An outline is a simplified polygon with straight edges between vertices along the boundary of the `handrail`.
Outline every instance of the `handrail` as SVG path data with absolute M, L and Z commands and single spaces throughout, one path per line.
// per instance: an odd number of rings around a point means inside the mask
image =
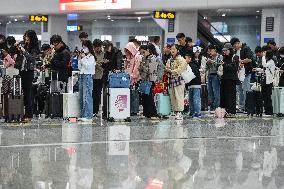
M 206 19 L 204 19 L 204 16 L 202 14 L 198 13 L 199 17 L 203 18 L 201 19 L 207 22 L 205 23 L 207 23 L 216 31 L 218 35 L 222 36 L 228 43 L 230 41 L 220 32 Z

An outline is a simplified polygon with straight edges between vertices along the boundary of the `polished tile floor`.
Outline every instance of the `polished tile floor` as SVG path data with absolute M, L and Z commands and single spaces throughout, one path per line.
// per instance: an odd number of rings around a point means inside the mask
M 284 189 L 284 119 L 278 118 L 253 118 L 241 117 L 234 119 L 219 120 L 209 117 L 199 120 L 186 119 L 182 121 L 166 120 L 153 122 L 142 119 L 135 119 L 130 123 L 108 123 L 98 120 L 92 125 L 73 123 L 65 123 L 59 120 L 36 120 L 31 124 L 27 125 L 9 124 L 1 123 L 0 130 L 0 189 L 231 189 Z

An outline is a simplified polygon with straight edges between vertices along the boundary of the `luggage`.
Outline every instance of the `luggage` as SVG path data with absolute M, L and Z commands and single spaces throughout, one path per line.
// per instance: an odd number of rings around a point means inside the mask
M 201 110 L 203 111 L 207 111 L 208 109 L 208 96 L 207 85 L 205 84 L 201 84 Z
M 126 88 L 109 88 L 108 91 L 108 120 L 111 121 L 120 120 L 131 121 L 130 116 L 130 89 Z
M 81 116 L 80 111 L 80 96 L 78 92 L 74 93 L 73 92 L 73 86 L 74 86 L 73 82 L 75 77 L 78 77 L 79 72 L 74 72 L 76 71 L 72 72 L 71 80 L 70 80 L 68 93 L 63 93 L 63 118 L 78 118 Z
M 130 106 L 131 115 L 136 115 L 140 112 L 139 111 L 140 98 L 139 91 L 137 90 L 131 90 L 130 99 L 131 97 Z
M 13 80 L 13 93 L 4 94 L 3 96 L 2 105 L 3 112 L 4 114 L 4 118 L 6 122 L 19 121 L 20 121 L 23 119 L 24 115 L 24 96 L 22 95 L 21 84 L 21 78 L 19 77 L 14 77 Z M 19 83 L 19 94 L 16 94 L 16 83 Z
M 109 84 L 109 88 L 130 88 L 130 75 L 128 73 L 124 72 L 113 72 L 109 74 L 109 79 L 108 77 Z
M 155 99 L 156 107 L 158 115 L 162 116 L 166 116 L 170 115 L 171 111 L 171 107 L 170 96 L 166 95 L 162 93 L 159 93 L 155 95 Z
M 151 93 L 152 83 L 153 82 L 147 81 L 141 81 L 139 85 L 139 89 L 138 87 L 139 92 L 143 93 L 144 94 L 149 95 Z
M 63 98 L 62 94 L 58 93 L 52 93 L 47 95 L 46 100 L 45 108 L 46 116 L 52 118 L 62 118 L 63 116 Z
M 274 87 L 272 91 L 272 97 L 273 113 L 277 115 L 278 116 L 284 116 L 284 87 Z
M 262 93 L 258 91 L 248 91 L 246 95 L 246 104 L 247 114 L 253 116 L 255 113 L 256 115 L 257 116 L 262 116 L 263 112 L 263 102 Z

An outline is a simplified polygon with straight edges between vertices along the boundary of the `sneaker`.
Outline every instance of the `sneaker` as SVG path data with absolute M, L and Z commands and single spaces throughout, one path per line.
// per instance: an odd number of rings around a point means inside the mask
M 170 117 L 176 117 L 176 116 L 175 112 L 171 112 Z
M 80 121 L 83 122 L 88 123 L 92 123 L 94 121 L 91 119 L 85 118 L 81 118 Z
M 236 115 L 235 114 L 227 113 L 225 116 L 225 118 L 236 118 Z
M 201 114 L 195 114 L 194 113 L 193 118 L 201 118 Z
M 175 118 L 177 120 L 183 120 L 183 117 L 181 112 L 177 113 L 177 114 Z

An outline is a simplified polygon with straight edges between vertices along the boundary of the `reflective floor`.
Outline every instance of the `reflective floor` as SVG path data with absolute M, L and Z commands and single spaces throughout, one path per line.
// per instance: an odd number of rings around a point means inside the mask
M 36 120 L 30 125 L 5 124 L 1 122 L 0 131 L 0 189 L 204 189 L 284 189 L 284 119 L 276 118 L 253 118 L 241 117 L 236 119 L 218 120 L 208 117 L 200 120 L 187 119 L 183 121 L 167 120 L 153 122 L 138 118 L 129 123 L 108 123 L 98 120 L 92 125 L 73 123 L 63 123 L 58 120 Z

